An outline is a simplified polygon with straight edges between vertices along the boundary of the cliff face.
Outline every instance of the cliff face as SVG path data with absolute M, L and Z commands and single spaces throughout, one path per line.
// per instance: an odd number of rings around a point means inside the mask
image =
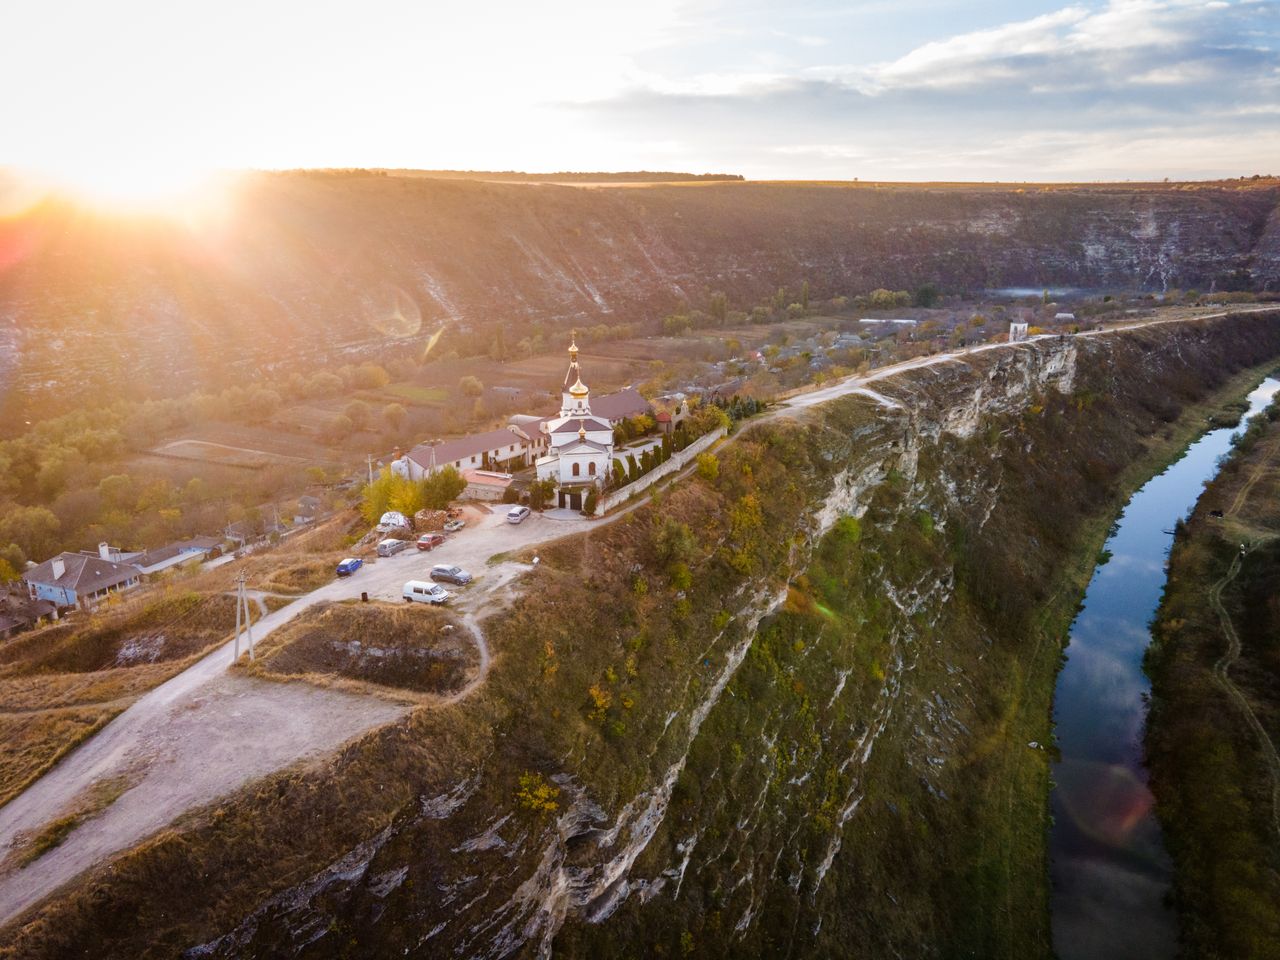
M 101 957 L 167 955 L 194 944 L 187 957 L 502 956 L 836 956 L 855 948 L 860 956 L 1049 956 L 1044 851 L 1048 765 L 1049 702 L 1061 644 L 1107 522 L 1182 413 L 1241 369 L 1280 356 L 1280 312 L 1022 344 L 906 372 L 878 382 L 881 400 L 859 394 L 751 426 L 718 453 L 718 469 L 670 488 L 657 504 L 547 550 L 518 584 L 519 600 L 482 623 L 496 660 L 478 696 L 447 710 L 427 710 L 350 748 L 324 769 L 283 773 L 132 854 L 0 942 L 0 955 L 63 957 L 91 943 Z
M 1063 285 L 1090 288 L 1264 288 L 1280 282 L 1278 186 L 1270 181 L 1188 187 L 934 187 L 711 183 L 609 189 L 360 176 L 280 175 L 249 180 L 220 219 L 189 225 L 94 218 L 53 204 L 0 224 L 0 342 L 11 342 L 0 388 L 37 396 L 140 384 L 154 391 L 216 380 L 233 364 L 248 366 L 418 333 L 440 321 L 505 322 L 517 340 L 535 320 L 588 323 L 653 320 L 686 298 L 700 304 L 711 290 L 725 290 L 733 304 L 749 306 L 778 288 L 809 280 L 816 297 L 936 282 L 948 290 Z

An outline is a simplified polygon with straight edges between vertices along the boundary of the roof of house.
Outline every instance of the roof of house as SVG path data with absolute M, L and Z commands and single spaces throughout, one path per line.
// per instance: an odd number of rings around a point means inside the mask
M 464 470 L 461 475 L 470 484 L 475 484 L 481 486 L 488 486 L 499 487 L 504 489 L 510 485 L 513 479 L 512 475 L 493 471 L 475 470 Z
M 656 421 L 662 423 L 667 422 L 671 422 L 672 418 L 671 414 L 666 411 L 662 411 L 656 414 Z
M 600 444 L 593 441 L 580 439 L 567 445 L 558 448 L 558 453 L 561 455 L 584 452 L 588 451 L 602 453 L 607 453 L 609 449 L 606 445 Z
M 221 538 L 209 537 L 197 537 L 172 543 L 137 554 L 130 555 L 129 562 L 145 570 L 179 556 L 198 553 L 207 553 L 222 543 Z
M 174 543 L 162 547 L 147 551 L 133 558 L 131 562 L 141 568 L 152 567 L 178 556 L 186 552 L 182 544 Z
M 0 596 L 0 632 L 33 623 L 42 617 L 47 616 L 56 610 L 56 605 L 46 600 L 32 600 L 25 597 L 9 596 Z
M 504 427 L 499 429 L 445 441 L 435 447 L 435 464 L 442 465 L 466 459 L 513 444 L 523 442 L 523 438 L 519 437 L 510 428 Z M 425 444 L 419 444 L 409 451 L 408 457 L 420 465 L 429 468 L 432 462 L 432 446 Z
M 36 566 L 23 574 L 23 579 L 30 583 L 42 584 L 87 594 L 137 578 L 141 572 L 136 565 L 119 563 L 76 553 L 65 552 Z M 62 577 L 53 577 L 53 563 L 59 558 L 65 563 Z
M 648 412 L 651 404 L 632 386 L 616 393 L 591 399 L 592 415 L 612 421 Z
M 577 434 L 580 430 L 595 431 L 612 431 L 612 427 L 607 421 L 593 417 L 568 420 L 553 431 L 553 435 L 562 434 Z

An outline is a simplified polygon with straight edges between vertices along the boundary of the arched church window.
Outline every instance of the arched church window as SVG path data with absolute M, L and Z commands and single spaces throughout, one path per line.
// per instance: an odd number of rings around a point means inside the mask
M 580 465 L 577 461 L 572 464 L 572 475 L 576 477 L 580 475 Z
M 596 475 L 596 463 L 593 461 L 588 464 L 588 473 L 591 477 Z

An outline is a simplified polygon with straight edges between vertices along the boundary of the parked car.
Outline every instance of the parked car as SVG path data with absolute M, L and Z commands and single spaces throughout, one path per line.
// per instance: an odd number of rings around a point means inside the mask
M 337 565 L 336 573 L 338 577 L 343 577 L 352 575 L 364 564 L 361 558 L 346 558 Z
M 517 524 L 522 522 L 530 515 L 531 511 L 529 507 L 521 505 L 512 507 L 509 511 L 506 518 L 508 523 Z
M 446 539 L 442 534 L 436 533 L 425 533 L 418 538 L 417 543 L 417 549 L 421 551 L 426 550 L 430 550 L 443 544 Z
M 438 584 L 417 580 L 412 580 L 405 583 L 402 595 L 406 602 L 420 602 L 432 604 L 442 604 L 448 601 L 452 595 Z
M 454 533 L 463 529 L 466 525 L 466 521 L 462 519 L 453 519 L 445 523 L 443 527 L 444 531 L 448 533 Z
M 472 575 L 458 566 L 441 564 L 433 566 L 430 574 L 431 580 L 448 582 L 460 585 L 464 585 L 472 581 Z
M 392 556 L 403 550 L 409 545 L 409 541 L 392 538 L 387 538 L 380 541 L 377 546 L 377 553 L 379 557 L 387 557 Z

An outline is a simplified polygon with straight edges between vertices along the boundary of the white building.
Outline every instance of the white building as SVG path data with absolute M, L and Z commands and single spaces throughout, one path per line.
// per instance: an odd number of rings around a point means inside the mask
M 1009 342 L 1016 342 L 1025 341 L 1028 337 L 1029 324 L 1026 322 L 1010 322 Z
M 537 473 L 540 480 L 553 479 L 561 486 L 560 505 L 577 509 L 591 484 L 602 485 L 608 474 L 613 456 L 613 429 L 608 421 L 593 415 L 590 404 L 589 390 L 582 380 L 578 360 L 578 349 L 574 341 L 569 348 L 570 362 L 564 383 L 560 413 L 542 426 L 549 438 L 549 453 L 536 461 Z

